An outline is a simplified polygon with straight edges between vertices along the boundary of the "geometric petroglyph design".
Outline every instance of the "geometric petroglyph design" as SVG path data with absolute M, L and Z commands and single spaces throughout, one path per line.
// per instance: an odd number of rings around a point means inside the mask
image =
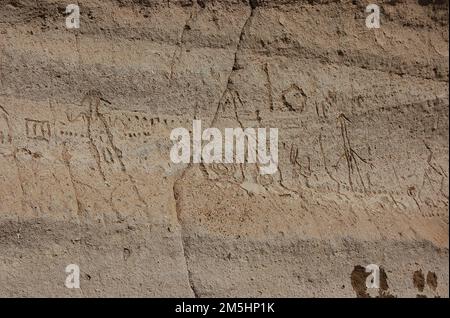
M 307 97 L 303 90 L 298 85 L 294 84 L 293 83 L 290 87 L 282 92 L 282 99 L 284 107 L 289 111 L 301 112 L 305 109 Z
M 51 134 L 50 124 L 48 121 L 44 121 L 29 119 L 25 119 L 26 123 L 26 133 L 27 137 L 31 139 L 44 140 L 48 142 L 50 140 Z

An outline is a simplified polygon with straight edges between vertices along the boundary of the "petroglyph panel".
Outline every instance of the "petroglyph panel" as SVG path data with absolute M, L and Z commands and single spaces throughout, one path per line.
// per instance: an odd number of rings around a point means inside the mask
M 365 28 L 365 6 L 348 1 L 153 1 L 151 5 L 136 1 L 79 0 L 83 15 L 80 30 L 65 29 L 62 3 L 42 1 L 1 2 L 0 12 L 0 296 L 125 296 L 374 297 L 448 297 L 448 158 L 448 4 L 380 1 L 385 18 L 379 30 Z M 278 162 L 275 174 L 261 175 L 261 162 L 174 163 L 169 156 L 174 142 L 169 138 L 173 129 L 183 127 L 193 136 L 193 120 L 201 120 L 202 129 L 213 127 L 223 132 L 225 128 L 278 128 Z M 69 264 L 81 266 L 81 290 L 64 288 L 64 268 Z M 382 285 L 377 291 L 365 289 L 366 264 L 379 265 Z

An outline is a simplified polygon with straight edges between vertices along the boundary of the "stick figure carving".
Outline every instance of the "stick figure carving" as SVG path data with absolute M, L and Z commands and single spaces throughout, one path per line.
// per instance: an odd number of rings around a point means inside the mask
M 103 178 L 106 179 L 105 174 L 107 170 L 125 170 L 121 160 L 122 154 L 120 150 L 113 144 L 113 138 L 108 126 L 105 116 L 101 113 L 99 109 L 101 102 L 103 99 L 98 91 L 89 91 L 83 99 L 82 104 L 87 104 L 89 108 L 87 116 L 88 136 L 90 141 L 90 145 L 97 162 L 98 167 Z

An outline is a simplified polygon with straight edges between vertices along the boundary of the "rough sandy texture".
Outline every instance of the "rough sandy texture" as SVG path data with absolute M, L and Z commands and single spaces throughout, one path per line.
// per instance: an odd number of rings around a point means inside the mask
M 449 134 L 448 117 L 448 1 L 376 1 L 382 8 L 381 29 L 369 30 L 364 26 L 366 1 L 296 0 L 251 1 L 237 0 L 170 1 L 156 0 L 81 0 L 81 29 L 65 29 L 65 1 L 1 0 L 0 13 L 0 296 L 304 296 L 384 297 L 449 296 L 448 213 Z M 174 165 L 169 158 L 171 128 L 190 127 L 195 117 L 208 127 L 279 127 L 280 162 L 277 174 L 262 177 L 254 165 Z M 365 290 L 365 266 L 372 263 L 382 266 L 380 290 Z M 81 290 L 65 288 L 65 266 L 74 263 L 81 267 Z

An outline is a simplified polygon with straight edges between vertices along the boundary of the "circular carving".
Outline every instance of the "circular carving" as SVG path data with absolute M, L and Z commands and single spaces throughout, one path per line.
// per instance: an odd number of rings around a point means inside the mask
M 259 184 L 265 187 L 271 185 L 274 181 L 274 177 L 273 179 L 272 175 L 266 174 L 268 175 L 258 175 L 257 180 Z

